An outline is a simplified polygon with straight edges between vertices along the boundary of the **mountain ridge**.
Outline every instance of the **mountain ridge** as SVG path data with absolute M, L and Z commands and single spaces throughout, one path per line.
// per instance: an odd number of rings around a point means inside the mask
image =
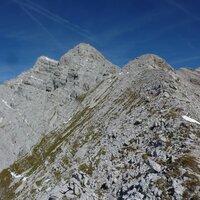
M 2 164 L 0 176 L 0 195 L 4 199 L 115 199 L 179 199 L 198 198 L 199 184 L 199 129 L 198 123 L 192 122 L 191 118 L 200 121 L 199 83 L 200 75 L 194 71 L 183 71 L 175 70 L 162 59 L 157 56 L 148 54 L 128 63 L 124 69 L 117 68 L 100 56 L 98 61 L 92 56 L 93 64 L 82 54 L 86 51 L 87 55 L 91 55 L 88 50 L 92 48 L 92 55 L 97 53 L 91 46 L 81 44 L 67 54 L 67 62 L 63 61 L 66 55 L 59 62 L 51 62 L 43 58 L 45 63 L 37 65 L 36 72 L 32 70 L 23 75 L 16 81 L 12 81 L 0 88 L 1 100 L 0 109 L 1 117 L 0 130 L 4 140 L 0 144 Z M 81 51 L 80 55 L 74 57 L 73 52 Z M 30 81 L 30 77 L 36 75 L 36 79 Z M 100 73 L 89 71 L 90 67 Z M 13 152 L 21 154 L 12 156 Z M 11 125 L 6 121 L 12 120 Z

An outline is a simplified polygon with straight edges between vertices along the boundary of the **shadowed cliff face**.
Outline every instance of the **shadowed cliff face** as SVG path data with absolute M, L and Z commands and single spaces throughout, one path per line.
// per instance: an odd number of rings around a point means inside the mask
M 154 199 L 181 199 L 198 198 L 200 180 L 199 156 L 200 88 L 199 84 L 200 78 L 199 70 L 184 69 L 176 71 L 161 58 L 151 54 L 144 55 L 132 61 L 121 69 L 107 61 L 102 54 L 88 44 L 80 44 L 63 56 L 58 62 L 43 56 L 39 58 L 33 68 L 22 74 L 14 80 L 7 82 L 0 87 L 0 132 L 1 136 L 0 147 L 0 170 L 0 195 L 2 199 Z

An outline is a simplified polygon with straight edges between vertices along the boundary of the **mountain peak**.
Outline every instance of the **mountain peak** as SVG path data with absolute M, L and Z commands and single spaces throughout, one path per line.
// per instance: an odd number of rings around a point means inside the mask
M 166 62 L 166 60 L 157 55 L 153 54 L 145 54 L 136 59 L 140 60 L 141 63 L 144 63 L 156 65 L 159 67 L 162 67 L 166 69 L 170 70 L 174 69 Z
M 92 62 L 96 61 L 101 62 L 106 60 L 104 56 L 97 50 L 89 44 L 81 43 L 80 44 L 76 46 L 61 57 L 60 61 L 60 65 L 64 65 L 69 63 L 69 61 L 72 62 L 88 62 Z
M 77 45 L 72 49 L 75 49 L 89 51 L 97 51 L 95 48 L 88 43 L 81 43 Z
M 123 71 L 126 73 L 127 72 L 133 75 L 136 75 L 141 72 L 148 70 L 159 70 L 163 71 L 170 72 L 170 73 L 174 71 L 173 69 L 165 60 L 158 56 L 154 54 L 145 54 L 131 61 L 126 65 L 123 67 Z

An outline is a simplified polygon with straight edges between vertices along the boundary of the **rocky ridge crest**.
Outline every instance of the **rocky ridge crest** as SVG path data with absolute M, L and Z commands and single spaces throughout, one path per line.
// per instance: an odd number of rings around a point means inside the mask
M 85 44 L 80 44 L 66 54 L 57 62 L 45 57 L 40 57 L 32 69 L 0 87 L 1 102 L 0 107 L 0 129 L 2 136 L 0 143 L 1 152 L 1 169 L 3 170 L 0 174 L 0 195 L 4 199 L 122 199 L 198 199 L 200 180 L 199 156 L 200 151 L 199 146 L 200 96 L 200 75 L 198 70 L 181 69 L 176 71 L 162 59 L 156 55 L 148 54 L 140 57 L 131 62 L 121 69 L 107 61 L 99 52 L 89 45 Z

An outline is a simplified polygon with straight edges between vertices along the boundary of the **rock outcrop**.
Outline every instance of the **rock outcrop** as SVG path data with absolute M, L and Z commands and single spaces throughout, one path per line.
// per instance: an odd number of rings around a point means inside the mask
M 199 142 L 200 118 L 200 88 L 199 84 L 200 74 L 198 70 L 181 69 L 176 71 L 161 58 L 155 55 L 144 55 L 132 61 L 121 69 L 107 61 L 99 52 L 89 45 L 85 44 L 80 44 L 62 57 L 58 62 L 45 57 L 40 57 L 33 68 L 19 76 L 16 80 L 9 81 L 0 87 L 0 132 L 1 136 L 0 147 L 1 151 L 0 195 L 2 199 L 100 199 L 198 199 L 200 188 L 200 162 L 199 158 L 200 152 Z
M 2 122 L 1 123 L 1 128 L 0 155 L 0 170 L 12 163 L 20 155 L 26 154 L 35 143 L 39 140 L 41 136 L 60 126 L 61 124 L 66 123 L 73 113 L 80 106 L 79 102 L 84 98 L 87 93 L 93 89 L 106 77 L 112 76 L 119 69 L 104 58 L 99 52 L 89 45 L 85 44 L 80 44 L 63 56 L 60 61 L 55 61 L 46 57 L 42 56 L 37 60 L 33 68 L 19 76 L 16 80 L 9 81 L 0 87 L 0 110 Z

